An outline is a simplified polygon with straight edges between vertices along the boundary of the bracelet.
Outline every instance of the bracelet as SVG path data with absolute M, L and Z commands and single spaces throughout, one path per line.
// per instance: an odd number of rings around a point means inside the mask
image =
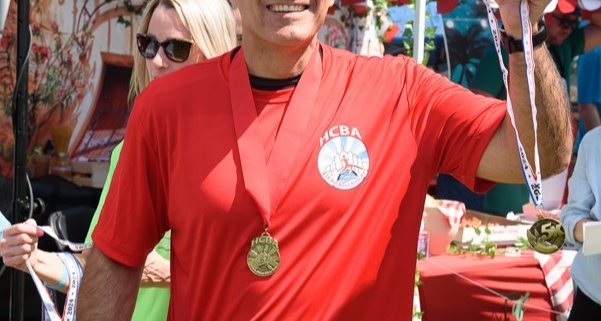
M 517 52 L 523 52 L 524 50 L 522 40 L 517 40 L 507 34 L 503 28 L 500 28 L 499 31 L 503 45 L 507 50 L 509 54 Z M 540 19 L 538 23 L 538 29 L 537 33 L 532 36 L 532 47 L 534 48 L 540 45 L 546 41 L 548 36 L 546 25 L 544 19 Z
M 47 283 L 45 283 L 48 288 L 55 290 L 59 290 L 63 288 L 67 285 L 67 280 L 68 282 L 69 274 L 66 266 L 63 262 L 62 267 L 63 265 L 63 274 L 61 280 L 56 285 L 52 286 Z

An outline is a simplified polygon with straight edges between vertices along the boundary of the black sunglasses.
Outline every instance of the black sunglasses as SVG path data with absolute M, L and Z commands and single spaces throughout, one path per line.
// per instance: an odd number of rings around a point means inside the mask
M 573 20 L 566 17 L 562 17 L 554 15 L 551 16 L 558 21 L 560 26 L 564 29 L 577 29 L 580 23 L 580 19 Z
M 138 50 L 142 56 L 147 59 L 153 59 L 156 55 L 158 53 L 159 47 L 163 47 L 166 57 L 171 61 L 180 63 L 185 61 L 188 59 L 193 42 L 188 40 L 172 38 L 166 40 L 160 43 L 155 37 L 151 35 L 138 34 L 136 35 Z

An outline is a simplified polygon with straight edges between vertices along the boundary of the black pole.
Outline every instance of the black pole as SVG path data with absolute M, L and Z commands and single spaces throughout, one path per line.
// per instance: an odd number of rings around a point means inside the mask
M 26 120 L 26 115 L 28 95 L 28 78 L 29 74 L 28 63 L 28 53 L 30 45 L 29 18 L 30 7 L 29 0 L 17 0 L 17 43 L 16 60 L 17 64 L 16 73 L 16 94 L 15 105 L 13 109 L 13 127 L 15 138 L 14 171 L 13 188 L 13 202 L 11 222 L 15 223 L 22 222 L 27 218 L 26 211 L 28 202 L 26 174 L 27 133 Z M 11 321 L 23 321 L 24 295 L 24 273 L 16 269 L 11 269 L 11 300 L 10 298 L 11 309 L 9 317 Z

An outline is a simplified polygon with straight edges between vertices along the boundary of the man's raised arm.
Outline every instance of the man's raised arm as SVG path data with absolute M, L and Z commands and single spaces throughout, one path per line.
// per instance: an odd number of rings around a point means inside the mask
M 540 158 L 540 170 L 544 178 L 560 172 L 567 167 L 570 161 L 573 139 L 570 123 L 570 111 L 567 93 L 562 80 L 544 43 L 534 47 L 533 57 L 535 65 L 534 79 L 536 87 L 536 99 L 538 130 L 538 147 Z M 514 131 L 508 114 L 489 144 L 480 162 L 477 176 L 497 181 L 523 182 L 523 176 L 519 159 Z M 534 133 L 532 119 L 532 111 L 526 74 L 526 63 L 524 59 L 524 52 L 509 53 L 509 93 L 521 142 L 527 154 L 530 164 L 534 167 Z M 519 0 L 497 0 L 506 34 L 516 39 L 522 39 Z M 539 31 L 538 23 L 541 18 L 549 0 L 528 0 L 533 35 Z

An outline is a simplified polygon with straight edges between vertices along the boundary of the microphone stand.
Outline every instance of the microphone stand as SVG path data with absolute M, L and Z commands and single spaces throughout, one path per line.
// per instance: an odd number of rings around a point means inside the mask
M 28 61 L 28 55 L 30 44 L 29 20 L 30 6 L 29 0 L 17 0 L 17 41 L 16 60 L 17 64 L 16 73 L 16 96 L 15 105 L 13 108 L 13 127 L 15 138 L 14 173 L 13 186 L 13 198 L 11 218 L 11 222 L 15 223 L 24 221 L 27 217 L 26 212 L 30 211 L 27 192 L 27 177 L 26 167 L 27 161 L 26 157 L 27 151 L 27 130 L 26 121 L 28 97 L 28 78 L 29 74 Z M 23 321 L 24 281 L 24 273 L 16 269 L 10 269 L 10 283 L 11 293 L 10 302 L 11 308 L 9 317 L 11 321 Z

